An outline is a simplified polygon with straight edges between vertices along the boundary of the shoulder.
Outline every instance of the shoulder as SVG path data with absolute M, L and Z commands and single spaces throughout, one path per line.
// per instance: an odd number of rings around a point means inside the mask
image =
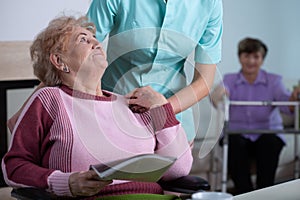
M 226 75 L 225 73 L 223 80 L 226 81 L 232 82 L 233 81 L 237 80 L 239 77 L 239 73 L 227 73 Z
M 34 99 L 32 100 L 38 99 L 41 103 L 47 110 L 52 109 L 50 110 L 57 109 L 58 107 L 62 107 L 59 105 L 63 104 L 62 97 L 63 94 L 67 95 L 66 93 L 62 92 L 62 90 L 58 87 L 45 87 L 36 91 L 33 96 Z
M 261 70 L 261 72 L 266 78 L 269 82 L 277 82 L 282 80 L 282 76 L 278 74 L 268 72 L 265 70 Z
M 223 82 L 224 86 L 228 89 L 226 90 L 231 90 L 242 83 L 241 73 L 239 72 L 235 73 L 228 73 L 224 75 L 223 80 Z
M 194 7 L 196 9 L 200 9 L 207 12 L 208 13 L 217 11 L 220 12 L 223 10 L 222 0 L 193 0 L 191 4 L 188 6 Z M 180 3 L 185 3 L 185 2 L 181 0 L 182 2 Z M 189 1 L 190 3 L 190 0 Z
M 92 0 L 91 6 L 102 5 L 117 5 L 123 2 L 124 1 L 132 1 L 130 0 Z
M 222 0 L 213 0 L 210 2 L 212 2 L 214 7 L 222 7 Z
M 211 6 L 213 7 L 217 5 L 222 4 L 222 0 L 204 0 L 198 1 L 200 0 L 195 0 L 193 1 L 198 2 L 202 4 L 202 5 Z
M 56 93 L 60 91 L 61 89 L 60 90 L 59 86 L 56 86 L 50 87 L 47 86 L 42 88 L 38 90 L 37 91 L 37 92 L 42 93 L 48 93 L 48 92 L 52 93 Z
M 93 0 L 90 6 L 90 8 L 92 8 L 98 10 L 102 9 L 107 11 L 107 9 L 111 11 L 117 9 L 122 2 L 125 1 L 127 2 L 129 0 L 122 0 L 124 1 L 120 0 Z
M 53 99 L 57 96 L 59 88 L 49 87 L 44 87 L 34 92 L 28 100 L 21 109 L 21 110 L 14 115 L 9 121 L 10 130 L 12 131 L 14 126 L 17 122 L 17 119 L 19 122 L 21 118 L 22 120 L 26 114 L 27 115 L 28 112 L 31 120 L 34 116 L 47 115 L 46 113 L 50 113 L 47 111 L 54 110 L 52 109 L 48 109 L 54 106 L 53 105 L 57 104 L 57 99 Z M 48 112 L 43 112 L 45 110 Z
M 215 10 L 215 9 L 221 12 L 223 9 L 223 5 L 222 0 L 204 0 L 206 1 L 201 1 L 203 2 L 205 7 L 211 10 Z
M 44 87 L 40 89 L 35 92 L 35 96 L 36 96 L 43 99 L 46 98 L 52 99 L 57 97 L 58 94 L 59 96 L 61 89 L 58 87 Z

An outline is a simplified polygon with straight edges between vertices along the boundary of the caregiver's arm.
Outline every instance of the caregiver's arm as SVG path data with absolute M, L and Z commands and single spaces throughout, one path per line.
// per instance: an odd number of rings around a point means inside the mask
M 191 84 L 182 89 L 169 98 L 168 100 L 171 104 L 175 113 L 179 113 L 185 110 L 193 105 L 203 98 L 207 96 L 213 84 L 216 68 L 216 64 L 204 64 L 196 63 L 195 65 L 194 76 L 192 81 Z

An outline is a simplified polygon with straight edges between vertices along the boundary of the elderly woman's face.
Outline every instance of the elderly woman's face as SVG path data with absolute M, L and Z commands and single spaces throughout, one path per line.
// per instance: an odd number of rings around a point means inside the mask
M 263 63 L 263 56 L 262 52 L 258 51 L 258 52 L 249 53 L 245 53 L 245 52 L 240 54 L 239 58 L 242 68 L 242 72 L 245 74 L 258 74 L 259 70 Z
M 65 61 L 67 65 L 70 69 L 76 73 L 80 72 L 84 75 L 99 74 L 98 72 L 101 70 L 104 71 L 108 65 L 106 59 L 106 55 L 100 43 L 96 39 L 94 35 L 89 31 L 81 27 L 77 27 L 70 38 L 68 46 L 68 50 L 65 56 L 67 61 Z

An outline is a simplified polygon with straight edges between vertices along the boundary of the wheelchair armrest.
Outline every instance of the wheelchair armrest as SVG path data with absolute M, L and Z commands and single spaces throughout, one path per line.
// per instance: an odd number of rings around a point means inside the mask
M 174 180 L 166 181 L 161 180 L 159 181 L 158 182 L 163 189 L 169 191 L 182 193 L 189 194 L 195 193 L 195 192 L 203 190 L 210 190 L 210 186 L 208 182 L 204 179 L 200 177 L 189 175 L 187 175 Z
M 11 193 L 11 196 L 19 200 L 51 200 L 68 199 L 72 199 L 68 197 L 59 197 L 51 193 L 41 189 L 35 188 L 19 188 L 17 189 L 13 189 Z

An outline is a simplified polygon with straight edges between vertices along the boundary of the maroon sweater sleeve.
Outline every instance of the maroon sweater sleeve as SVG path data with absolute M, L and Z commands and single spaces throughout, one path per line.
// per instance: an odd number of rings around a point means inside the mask
M 2 165 L 6 182 L 10 185 L 16 187 L 21 185 L 32 186 L 42 188 L 48 188 L 47 180 L 48 176 L 55 170 L 48 169 L 49 153 L 51 148 L 51 144 L 49 141 L 49 130 L 53 122 L 50 116 L 43 106 L 39 98 L 35 98 L 28 109 L 24 110 L 20 117 L 20 124 L 19 122 L 12 136 L 11 145 L 9 150 L 3 159 Z
M 149 111 L 153 127 L 155 131 L 159 131 L 163 129 L 178 125 L 179 123 L 179 122 L 176 118 L 172 107 L 170 103 L 168 103 L 161 106 L 153 108 Z

